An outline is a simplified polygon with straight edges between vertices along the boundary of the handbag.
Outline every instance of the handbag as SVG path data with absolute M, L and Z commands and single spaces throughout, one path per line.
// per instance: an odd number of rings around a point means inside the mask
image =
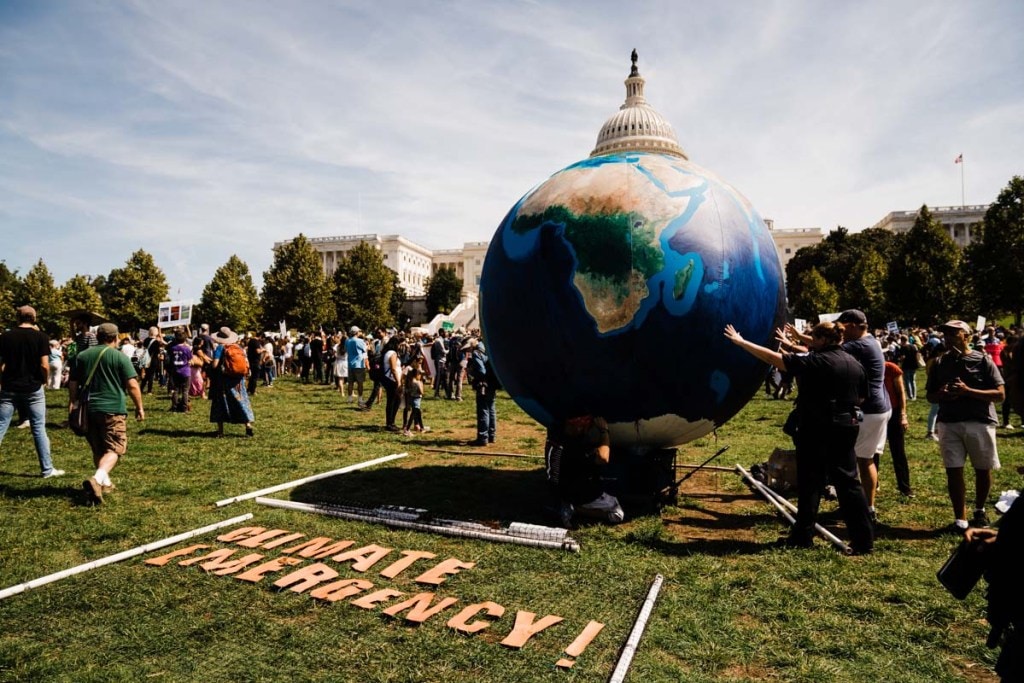
M 102 357 L 110 347 L 108 346 L 101 351 L 92 367 L 84 384 L 78 389 L 75 408 L 70 412 L 69 419 L 69 425 L 74 434 L 85 437 L 88 433 L 89 421 L 88 415 L 89 399 L 89 388 L 91 381 Z
M 967 597 L 984 573 L 986 566 L 986 559 L 982 551 L 968 543 L 965 539 L 956 548 L 937 573 L 937 577 L 940 583 L 956 598 L 962 600 Z

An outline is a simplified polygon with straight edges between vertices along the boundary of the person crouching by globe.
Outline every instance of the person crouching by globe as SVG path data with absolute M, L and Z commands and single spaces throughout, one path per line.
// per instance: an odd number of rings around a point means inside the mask
M 624 513 L 617 499 L 603 490 L 600 475 L 610 458 L 610 443 L 607 423 L 602 417 L 581 416 L 554 423 L 548 430 L 545 449 L 546 471 L 553 502 L 548 511 L 564 527 L 569 527 L 575 515 L 597 519 L 613 524 L 623 522 Z
M 812 329 L 808 355 L 781 353 L 745 340 L 731 324 L 725 327 L 725 337 L 753 356 L 795 376 L 800 388 L 796 403 L 796 432 L 793 438 L 796 448 L 798 501 L 797 519 L 784 545 L 806 548 L 812 545 L 815 523 L 826 476 L 836 488 L 841 513 L 851 539 L 850 547 L 856 555 L 872 551 L 874 537 L 866 497 L 858 479 L 854 449 L 862 417 L 859 407 L 867 395 L 868 387 L 864 369 L 856 359 L 840 347 L 842 328 L 834 323 L 820 323 Z

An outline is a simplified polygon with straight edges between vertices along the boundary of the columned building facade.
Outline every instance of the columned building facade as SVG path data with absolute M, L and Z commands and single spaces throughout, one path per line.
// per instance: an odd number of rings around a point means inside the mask
M 941 223 L 955 243 L 962 248 L 968 246 L 977 235 L 981 223 L 990 205 L 970 205 L 966 206 L 929 207 L 932 216 Z M 899 234 L 908 232 L 912 227 L 918 216 L 920 210 L 891 212 L 872 227 L 886 229 Z

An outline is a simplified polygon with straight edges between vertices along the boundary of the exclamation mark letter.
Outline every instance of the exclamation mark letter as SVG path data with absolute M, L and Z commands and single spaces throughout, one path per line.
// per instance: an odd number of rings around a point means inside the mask
M 570 668 L 574 665 L 575 661 L 599 633 L 604 628 L 604 624 L 596 621 L 590 621 L 580 634 L 576 638 L 564 651 L 571 658 L 562 658 L 556 664 L 557 667 L 566 669 Z

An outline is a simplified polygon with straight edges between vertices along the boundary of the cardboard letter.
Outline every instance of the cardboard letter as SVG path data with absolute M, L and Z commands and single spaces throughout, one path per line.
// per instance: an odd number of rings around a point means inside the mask
M 255 554 L 250 554 L 235 560 L 227 560 L 237 551 L 229 548 L 212 551 L 206 555 L 181 561 L 178 566 L 188 566 L 195 563 L 203 563 L 199 565 L 204 571 L 213 573 L 217 575 L 227 575 L 239 571 L 247 566 L 263 559 L 263 555 Z
M 275 582 L 273 586 L 284 589 L 289 587 L 292 592 L 301 593 L 325 581 L 338 577 L 338 572 L 322 563 L 315 563 L 300 569 L 281 578 Z
M 297 551 L 301 557 L 321 559 L 353 545 L 355 541 L 340 541 L 336 542 L 327 537 L 317 537 L 293 547 L 281 550 L 280 552 L 286 554 L 291 554 Z
M 271 529 L 237 542 L 237 545 L 243 547 L 254 548 L 258 547 L 265 542 L 271 539 L 285 535 L 291 535 L 292 539 L 297 538 L 291 532 L 281 529 Z
M 393 579 L 419 559 L 432 559 L 437 556 L 433 553 L 422 551 L 407 551 L 400 551 L 404 557 L 396 561 L 380 572 L 382 576 Z
M 403 611 L 408 610 L 404 620 L 415 623 L 420 623 L 446 609 L 457 602 L 457 598 L 445 598 L 439 601 L 436 605 L 430 606 L 435 594 L 427 592 L 418 594 L 407 600 L 384 609 L 384 613 L 394 617 Z
M 468 569 L 474 567 L 476 563 L 470 562 L 466 563 L 454 558 L 449 558 L 421 575 L 415 579 L 415 582 L 435 585 L 439 585 L 446 580 L 445 575 L 450 574 L 457 574 L 462 569 Z
M 502 605 L 489 601 L 468 606 L 447 622 L 448 626 L 460 632 L 470 634 L 478 632 L 490 626 L 491 622 L 480 620 L 475 621 L 471 623 L 468 620 L 484 610 L 487 615 L 498 619 L 504 614 L 505 609 Z
M 340 581 L 334 582 L 322 587 L 316 589 L 310 592 L 311 597 L 332 602 L 344 599 L 358 594 L 373 587 L 372 583 L 363 579 L 348 579 Z
M 365 609 L 372 609 L 378 604 L 394 597 L 404 595 L 403 592 L 392 589 L 381 589 L 350 602 L 353 605 Z
M 152 558 L 145 560 L 145 564 L 160 566 L 166 565 L 171 559 L 190 554 L 200 549 L 210 548 L 210 545 L 199 544 L 180 549 L 159 557 Z
M 331 559 L 340 563 L 355 560 L 352 565 L 352 569 L 361 572 L 365 571 L 394 550 L 391 548 L 386 548 L 372 544 L 333 556 Z
M 254 583 L 261 581 L 266 574 L 283 570 L 286 566 L 301 564 L 302 560 L 295 558 L 282 557 L 272 560 L 251 569 L 233 578 Z
M 216 540 L 225 542 L 229 542 L 244 538 L 261 533 L 266 530 L 264 527 L 242 527 L 216 537 Z
M 302 533 L 293 533 L 283 537 L 269 542 L 262 545 L 262 549 L 272 549 L 306 536 Z
M 603 623 L 598 622 L 591 620 L 584 629 L 569 646 L 563 651 L 573 659 L 567 658 L 559 659 L 556 663 L 557 667 L 566 669 L 570 668 L 574 665 L 576 660 L 604 627 Z
M 562 621 L 563 617 L 548 615 L 535 622 L 536 614 L 531 612 L 518 611 L 513 629 L 507 637 L 501 641 L 502 645 L 516 649 L 520 648 L 532 637 L 541 631 Z

